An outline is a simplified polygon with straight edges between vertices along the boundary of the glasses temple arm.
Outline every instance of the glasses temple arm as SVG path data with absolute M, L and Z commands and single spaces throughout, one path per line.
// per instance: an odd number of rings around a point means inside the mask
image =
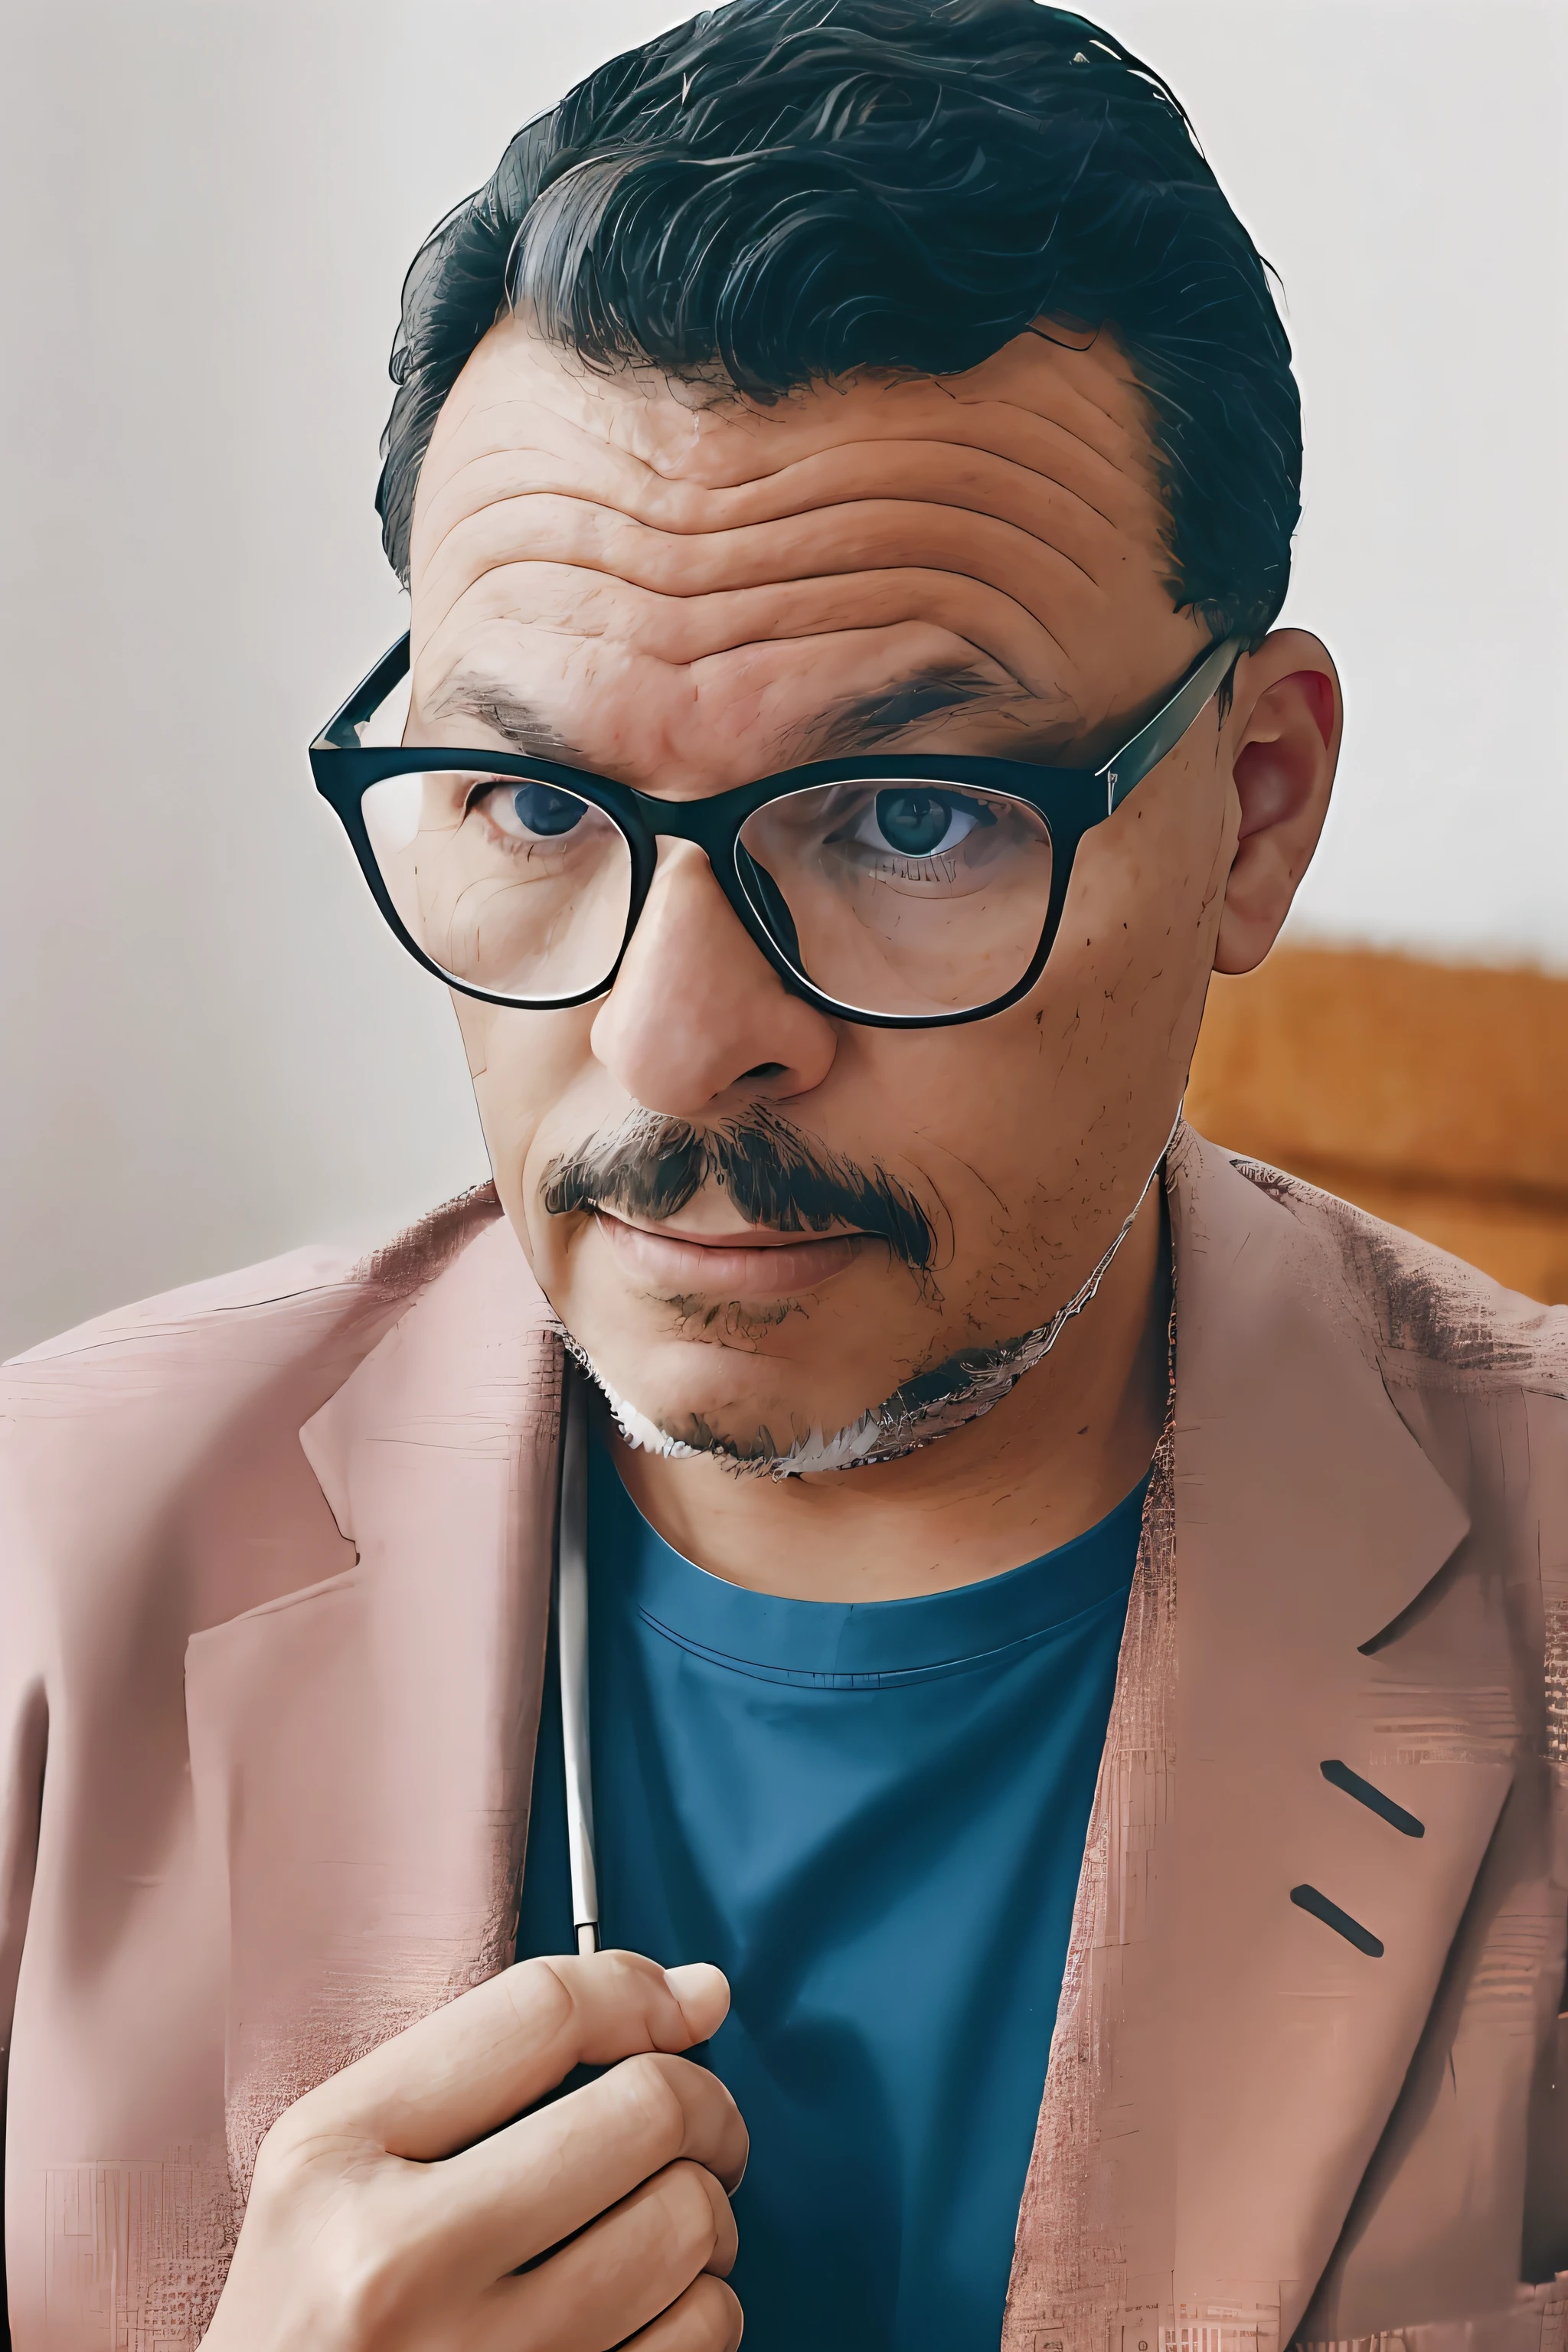
M 1110 815 L 1132 790 L 1181 738 L 1221 685 L 1245 649 L 1245 639 L 1237 634 L 1213 646 L 1150 720 L 1094 773 L 1107 787 L 1107 816 Z
M 313 751 L 360 749 L 360 731 L 407 673 L 410 666 L 410 638 L 406 631 L 360 683 L 309 748 Z

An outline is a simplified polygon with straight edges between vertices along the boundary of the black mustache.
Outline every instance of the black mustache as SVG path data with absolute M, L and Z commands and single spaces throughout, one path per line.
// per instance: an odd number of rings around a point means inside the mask
M 936 1247 L 931 1224 L 915 1196 L 880 1168 L 867 1169 L 814 1144 L 775 1113 L 759 1107 L 711 1129 L 655 1113 L 637 1113 L 615 1132 L 549 1163 L 542 1180 L 546 1210 L 557 1214 L 605 1209 L 662 1223 L 679 1211 L 710 1181 L 723 1184 L 746 1222 L 790 1233 L 823 1233 L 840 1223 L 883 1238 L 893 1255 L 921 1273 L 930 1267 Z

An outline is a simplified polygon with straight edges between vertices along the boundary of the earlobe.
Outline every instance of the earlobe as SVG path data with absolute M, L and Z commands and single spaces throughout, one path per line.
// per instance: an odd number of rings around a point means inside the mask
M 1239 706 L 1231 780 L 1237 802 L 1237 837 L 1215 943 L 1215 970 L 1237 975 L 1256 968 L 1273 944 L 1318 843 L 1328 808 L 1341 734 L 1342 710 L 1337 677 L 1326 650 L 1316 638 L 1294 630 L 1276 632 L 1243 665 L 1237 682 Z

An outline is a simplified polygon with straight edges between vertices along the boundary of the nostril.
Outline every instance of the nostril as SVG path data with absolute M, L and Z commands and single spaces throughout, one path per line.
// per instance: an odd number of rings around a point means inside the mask
M 758 1065 L 742 1074 L 743 1079 L 773 1079 L 784 1074 L 785 1065 L 773 1061 Z

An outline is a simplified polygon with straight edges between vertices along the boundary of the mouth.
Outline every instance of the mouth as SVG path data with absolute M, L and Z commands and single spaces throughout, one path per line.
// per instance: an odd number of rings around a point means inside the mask
M 631 1223 L 600 1207 L 594 1219 L 622 1267 L 642 1286 L 660 1295 L 695 1295 L 729 1300 L 770 1299 L 817 1287 L 854 1264 L 869 1235 L 857 1230 L 824 1236 L 802 1235 L 760 1226 L 703 1239 L 666 1227 Z

